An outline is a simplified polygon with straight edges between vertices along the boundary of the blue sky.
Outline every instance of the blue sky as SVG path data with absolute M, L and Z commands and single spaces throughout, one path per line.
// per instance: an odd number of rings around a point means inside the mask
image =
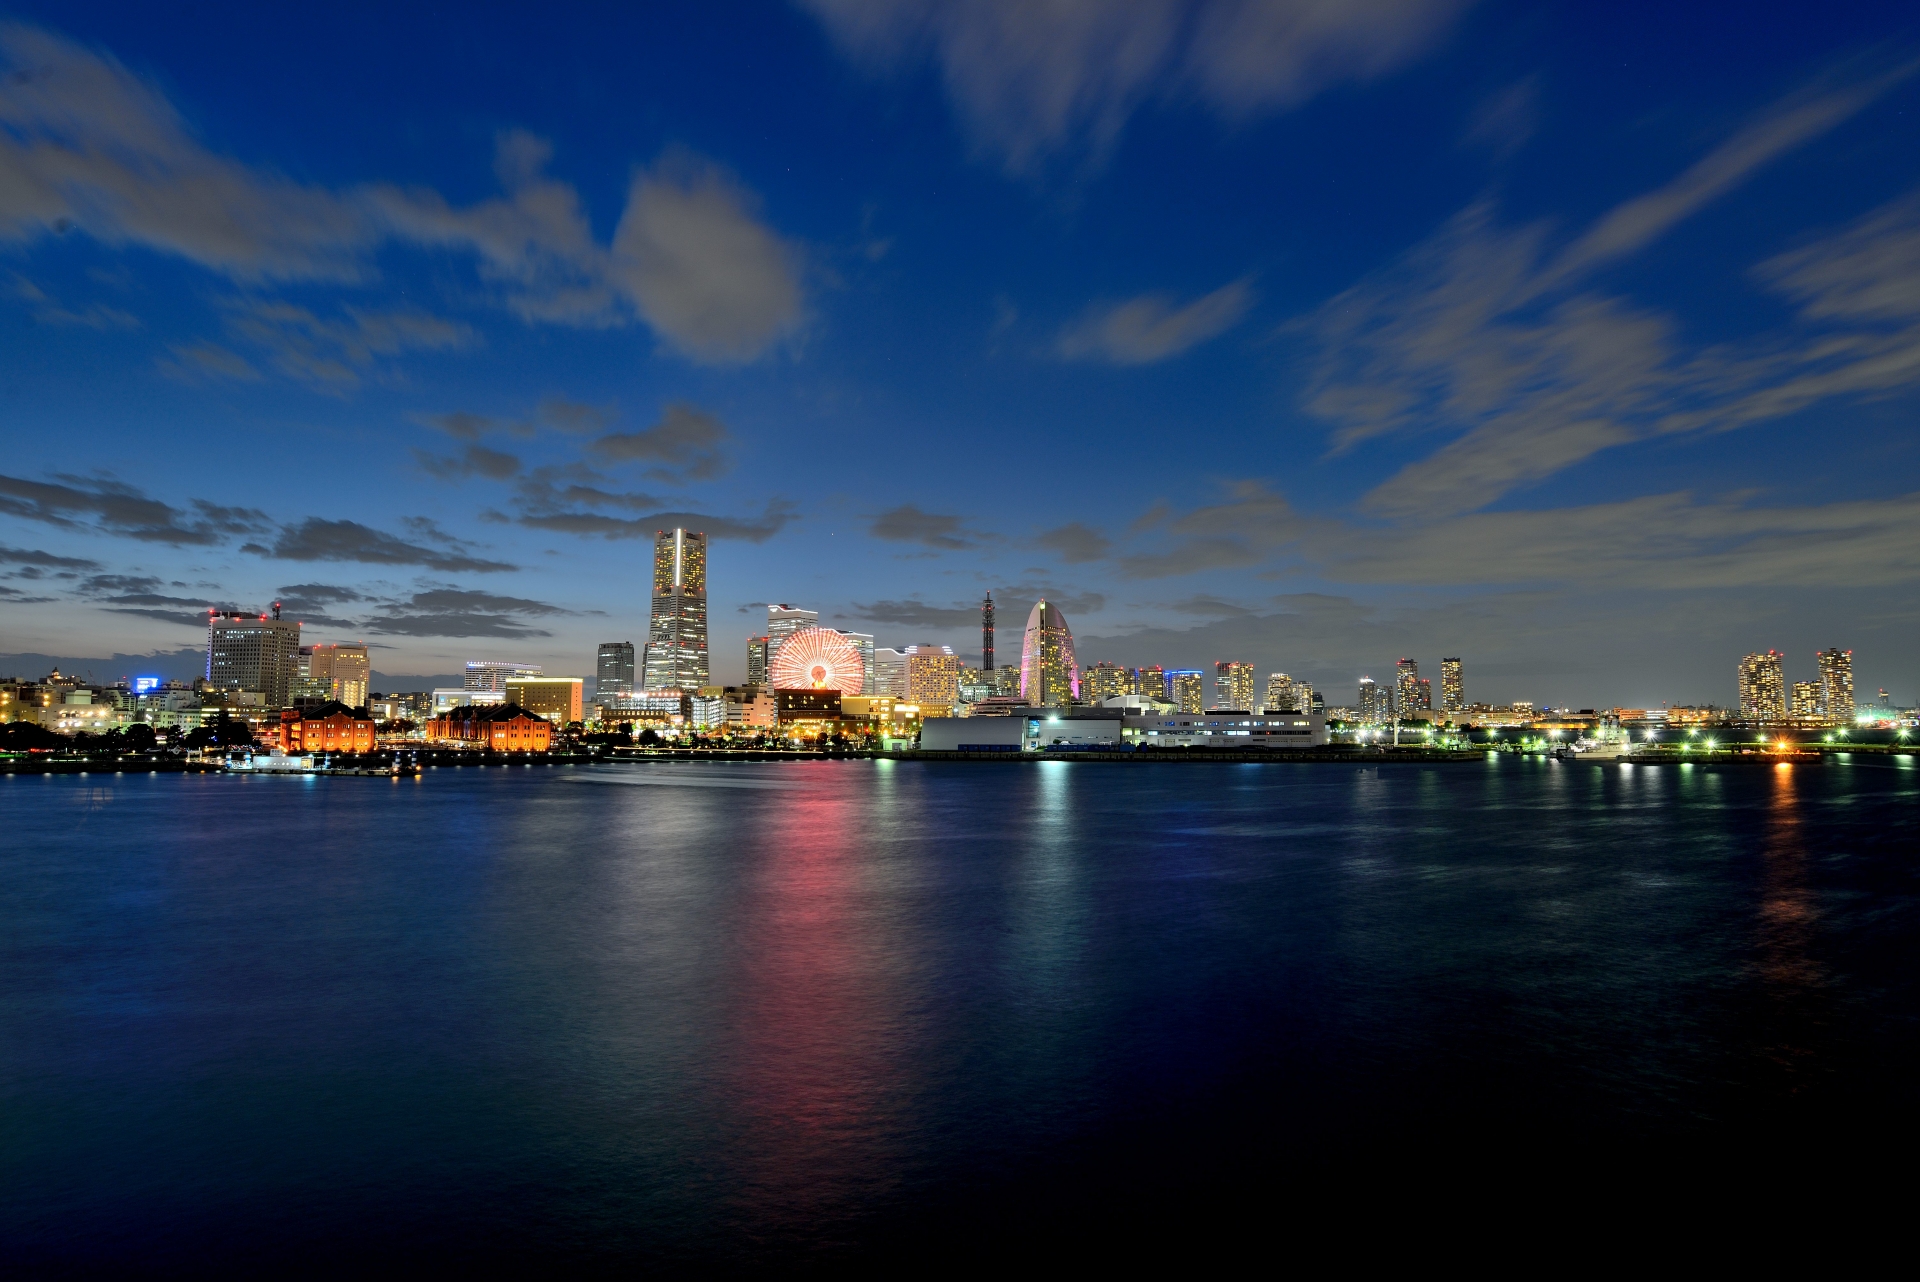
M 0 653 L 88 660 L 102 680 L 200 646 L 206 607 L 287 601 L 315 640 L 369 640 L 382 674 L 445 674 L 469 657 L 522 658 L 587 673 L 596 641 L 645 638 L 647 536 L 675 513 L 710 533 L 715 676 L 737 680 L 764 601 L 800 603 L 891 644 L 936 640 L 977 651 L 974 603 L 990 588 L 1013 626 L 1041 592 L 1062 602 L 1086 658 L 1187 667 L 1240 658 L 1341 691 L 1402 655 L 1466 658 L 1470 698 L 1630 704 L 1730 699 L 1738 654 L 1775 646 L 1804 679 L 1820 646 L 1853 648 L 1860 687 L 1920 696 L 1913 585 L 1920 572 L 1920 27 L 1907 7 L 1525 5 L 1442 0 L 1132 5 L 811 0 L 797 5 L 481 12 L 340 6 L 319 26 L 249 8 L 10 6 L 0 18 Z

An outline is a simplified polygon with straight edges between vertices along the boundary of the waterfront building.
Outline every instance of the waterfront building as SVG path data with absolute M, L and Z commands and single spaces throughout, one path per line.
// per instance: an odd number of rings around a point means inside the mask
M 652 614 L 643 665 L 642 683 L 646 689 L 694 689 L 710 683 L 707 600 L 707 535 L 677 527 L 656 533 L 652 572 Z
M 1169 697 L 1168 681 L 1166 670 L 1158 664 L 1137 669 L 1135 687 L 1137 693 L 1157 698 L 1165 699 Z
M 1817 681 L 1795 681 L 1791 685 L 1790 713 L 1794 720 L 1816 720 L 1822 718 L 1824 704 L 1822 683 Z
M 543 672 L 542 666 L 515 662 L 486 660 L 488 661 L 468 661 L 465 666 L 464 687 L 470 691 L 504 692 L 508 680 L 512 679 L 541 676 Z
M 774 657 L 769 679 L 775 690 L 830 690 L 845 694 L 861 694 L 865 689 L 865 664 L 860 653 L 846 636 L 837 630 L 814 627 L 799 630 L 786 635 Z
M 1170 699 L 1181 713 L 1201 714 L 1204 697 L 1204 674 L 1197 670 L 1169 670 L 1165 673 Z
M 863 689 L 872 689 L 875 674 L 874 665 L 874 637 L 870 634 L 858 633 L 840 629 L 839 634 L 850 642 L 862 659 Z
M 612 642 L 599 644 L 596 667 L 596 694 L 626 694 L 634 691 L 636 676 L 636 650 L 632 642 Z
M 1270 674 L 1267 684 L 1266 695 L 1262 706 L 1265 711 L 1290 711 L 1299 709 L 1295 700 L 1294 683 L 1289 674 L 1280 672 Z
M 1462 668 L 1462 661 L 1459 657 L 1449 658 L 1442 657 L 1442 710 L 1449 713 L 1460 713 L 1465 707 Z
M 778 723 L 783 726 L 805 723 L 817 731 L 828 727 L 822 723 L 837 723 L 841 715 L 842 699 L 840 692 L 830 689 L 784 689 L 776 688 L 773 693 Z
M 370 658 L 368 648 L 364 643 L 320 644 L 303 648 L 302 653 L 307 660 L 308 680 L 313 688 L 324 690 L 326 699 L 337 701 L 351 708 L 365 707 L 368 700 L 370 677 Z
M 1855 714 L 1855 704 L 1851 652 L 1831 648 L 1817 654 L 1822 692 L 1822 713 L 1830 722 L 1843 725 L 1852 724 Z
M 275 603 L 272 616 L 219 611 L 209 611 L 205 680 L 218 691 L 257 692 L 261 706 L 276 709 L 290 705 L 300 652 L 300 624 L 280 619 L 280 604 Z
M 314 707 L 281 711 L 277 740 L 286 752 L 338 752 L 361 753 L 374 751 L 376 744 L 376 726 L 371 717 L 362 715 L 343 701 L 331 701 Z
M 449 708 L 427 723 L 426 737 L 431 741 L 477 750 L 543 752 L 550 751 L 554 727 L 552 722 L 512 703 L 502 704 L 474 704 Z
M 952 648 L 944 645 L 918 644 L 906 647 L 906 701 L 918 705 L 943 705 L 950 708 L 959 701 L 959 660 Z
M 1123 668 L 1110 661 L 1103 660 L 1083 669 L 1081 684 L 1081 698 L 1088 703 L 1099 703 L 1108 698 L 1137 692 L 1134 687 L 1135 675 L 1132 669 Z
M 1784 655 L 1771 650 L 1746 655 L 1737 666 L 1739 717 L 1748 720 L 1775 721 L 1784 719 L 1787 714 L 1786 693 L 1782 666 Z
M 747 684 L 759 686 L 768 684 L 769 664 L 769 636 L 763 636 L 749 638 L 747 642 Z
M 556 725 L 563 726 L 583 720 L 583 679 L 576 677 L 525 677 L 507 682 L 505 691 L 506 702 L 537 715 L 546 717 Z
M 1066 706 L 1079 698 L 1080 676 L 1069 625 L 1059 607 L 1043 598 L 1032 607 L 1023 638 L 1020 693 L 1034 706 Z
M 907 677 L 907 656 L 905 651 L 893 648 L 877 647 L 874 651 L 874 683 L 867 693 L 892 695 L 901 698 L 906 697 Z
M 774 604 L 767 607 L 768 620 L 767 629 L 767 660 L 769 674 L 777 658 L 778 650 L 785 638 L 799 631 L 818 626 L 819 612 L 800 608 L 785 604 Z
M 1220 707 L 1249 712 L 1255 709 L 1255 670 L 1253 664 L 1235 661 L 1221 661 L 1216 663 L 1215 673 L 1216 695 Z
M 1393 704 L 1401 710 L 1402 715 L 1410 715 L 1414 710 L 1422 708 L 1422 682 L 1419 676 L 1417 660 L 1409 658 L 1402 658 L 1397 661 L 1393 697 Z M 1430 704 L 1430 694 L 1425 697 Z
M 1361 677 L 1358 688 L 1357 709 L 1360 724 L 1372 726 L 1390 723 L 1394 718 L 1395 699 L 1393 690 L 1379 686 L 1369 677 Z

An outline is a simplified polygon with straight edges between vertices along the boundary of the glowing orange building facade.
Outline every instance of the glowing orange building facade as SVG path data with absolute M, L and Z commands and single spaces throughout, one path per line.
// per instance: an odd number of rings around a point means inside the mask
M 279 736 L 281 747 L 287 752 L 372 752 L 376 746 L 375 724 L 371 718 L 360 716 L 343 703 L 335 701 L 307 709 L 288 709 L 281 713 Z
M 453 706 L 427 723 L 427 736 L 430 740 L 472 749 L 511 752 L 546 752 L 552 748 L 553 723 L 514 704 Z

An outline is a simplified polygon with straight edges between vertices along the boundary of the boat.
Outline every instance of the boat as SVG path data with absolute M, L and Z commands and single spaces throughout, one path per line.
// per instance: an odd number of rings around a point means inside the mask
M 226 758 L 224 772 L 238 774 L 325 776 L 409 777 L 419 774 L 419 766 L 403 762 L 396 757 L 390 764 L 377 766 L 359 765 L 333 765 L 331 756 L 310 753 L 290 754 L 278 747 L 267 753 L 250 752 L 241 756 Z

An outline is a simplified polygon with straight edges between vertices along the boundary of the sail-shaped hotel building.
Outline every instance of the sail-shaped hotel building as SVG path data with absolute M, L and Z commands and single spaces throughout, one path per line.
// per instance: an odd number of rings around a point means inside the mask
M 1043 598 L 1034 605 L 1029 615 L 1022 650 L 1020 681 L 1021 696 L 1032 706 L 1068 706 L 1079 696 L 1079 675 L 1071 633 L 1064 615 L 1057 606 Z

